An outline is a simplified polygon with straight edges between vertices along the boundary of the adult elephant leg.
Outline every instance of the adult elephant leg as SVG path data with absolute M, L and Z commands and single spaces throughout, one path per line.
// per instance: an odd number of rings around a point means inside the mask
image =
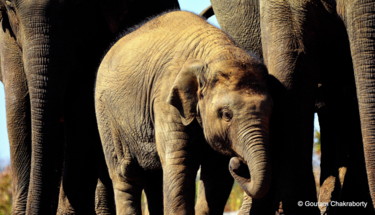
M 228 171 L 229 157 L 225 157 L 221 155 L 209 148 L 208 144 L 202 144 L 202 158 L 199 186 L 198 197 L 195 208 L 195 214 L 203 215 L 204 214 L 222 214 L 233 184 L 233 178 Z
M 211 4 L 219 24 L 221 28 L 231 36 L 240 47 L 248 51 L 256 54 L 260 57 L 262 57 L 262 51 L 260 35 L 260 23 L 259 4 L 259 0 L 235 0 L 229 1 L 215 0 L 211 0 Z
M 119 32 L 138 23 L 146 17 L 153 16 L 167 9 L 178 8 L 178 4 L 177 0 L 170 0 L 166 1 L 117 1 L 112 4 L 108 4 L 104 2 L 97 4 L 77 4 L 71 15 L 75 19 L 74 24 L 70 30 L 74 35 L 78 35 L 74 41 L 74 53 L 72 57 L 75 59 L 70 78 L 67 87 L 69 88 L 67 94 L 66 107 L 67 134 L 68 138 L 62 192 L 60 196 L 61 208 L 62 211 L 88 211 L 92 212 L 94 208 L 93 193 L 95 192 L 96 182 L 99 176 L 101 182 L 107 181 L 105 172 L 107 171 L 102 158 L 99 138 L 98 138 L 95 118 L 93 92 L 95 79 L 97 68 L 106 49 Z M 98 187 L 101 194 L 95 197 L 99 198 L 112 195 L 109 187 L 111 183 L 103 183 Z M 97 199 L 97 202 L 108 204 L 107 206 L 101 205 L 101 210 L 111 211 L 113 208 L 109 197 L 101 200 Z M 104 167 L 98 171 L 97 166 Z M 83 199 L 87 204 L 82 203 Z M 148 8 L 143 6 L 148 4 Z
M 106 163 L 103 149 L 101 145 L 98 148 L 100 151 L 97 152 L 98 167 L 98 174 L 99 176 L 96 188 L 95 199 L 95 210 L 96 214 L 103 215 L 108 215 L 115 214 L 116 212 L 115 200 L 113 184 L 111 179 L 110 176 L 108 167 Z
M 337 7 L 340 14 L 346 24 L 349 38 L 354 70 L 357 94 L 361 124 L 361 128 L 364 147 L 365 160 L 370 191 L 372 199 L 373 205 L 375 205 L 375 125 L 375 68 L 374 64 L 375 60 L 375 23 L 372 21 L 375 20 L 375 2 L 371 0 L 355 0 L 353 1 L 344 1 L 345 5 L 338 4 Z
M 65 119 L 67 140 L 61 193 L 60 198 L 59 213 L 66 214 L 66 213 L 95 214 L 95 191 L 97 187 L 98 180 L 102 171 L 106 171 L 106 167 L 101 150 L 100 140 L 96 126 L 95 114 L 94 113 L 93 93 L 89 93 L 95 87 L 86 80 L 93 80 L 92 74 L 86 74 L 86 78 L 82 77 L 78 77 L 74 80 L 69 80 L 69 88 L 67 92 L 68 97 L 66 101 L 66 115 Z M 100 187 L 99 192 L 105 192 L 105 187 Z M 102 198 L 105 193 L 102 193 L 98 198 Z M 111 199 L 107 199 L 105 202 L 101 201 L 102 204 Z M 101 185 L 111 185 L 107 183 Z M 94 69 L 90 70 L 93 74 Z M 80 68 L 80 64 L 76 67 Z
M 337 14 L 329 14 L 329 17 L 325 18 L 325 35 L 320 57 L 321 66 L 319 96 L 322 101 L 318 109 L 321 139 L 321 184 L 333 176 L 336 178 L 335 183 L 329 187 L 334 193 L 321 193 L 320 198 L 329 199 L 333 201 L 358 202 L 371 202 L 368 187 L 367 177 L 364 162 L 363 147 L 360 126 L 358 104 L 355 87 L 352 61 L 347 33 L 343 22 L 337 18 Z M 373 214 L 373 207 L 368 205 L 367 207 L 333 207 L 329 208 L 329 214 Z M 343 168 L 345 168 L 345 175 L 343 175 Z M 328 51 L 326 47 L 331 47 Z M 329 190 L 321 188 L 320 190 Z
M 100 62 L 102 56 L 110 41 L 112 35 L 109 31 L 104 18 L 100 16 L 101 8 L 96 4 L 82 4 L 75 5 L 72 9 L 70 16 L 74 18 L 70 31 L 72 35 L 79 35 L 70 40 L 73 45 L 71 57 L 72 61 L 72 65 L 66 86 L 66 98 L 64 102 L 66 131 L 66 151 L 64 159 L 64 169 L 60 196 L 59 213 L 68 213 L 91 214 L 95 213 L 95 196 L 97 193 L 96 202 L 100 204 L 97 209 L 103 212 L 114 210 L 113 197 L 107 198 L 113 195 L 108 176 L 98 132 L 94 107 L 94 86 L 97 68 Z M 97 187 L 98 179 L 100 183 Z M 96 188 L 100 189 L 96 193 Z
M 107 166 L 105 162 L 103 153 L 101 150 L 100 154 L 102 155 L 97 158 L 102 160 L 98 162 L 99 168 L 99 177 L 96 189 L 95 198 L 95 210 L 96 214 L 103 215 L 108 215 L 115 214 L 115 204 L 113 186 L 108 170 Z M 99 148 L 102 150 L 102 147 Z
M 114 195 L 112 182 L 109 180 L 104 180 L 100 178 L 97 185 L 96 189 L 95 198 L 95 213 L 101 215 L 108 215 L 115 214 Z
M 6 75 L 4 77 L 5 94 L 7 115 L 7 124 L 11 158 L 12 182 L 12 214 L 24 214 L 26 210 L 27 195 L 28 191 L 30 176 L 31 148 L 31 136 L 30 113 L 30 105 L 28 92 L 24 74 L 17 77 L 13 74 L 14 70 L 8 70 Z
M 0 73 L 2 73 L 2 82 L 4 83 L 6 99 L 7 124 L 11 156 L 12 182 L 12 214 L 25 214 L 30 175 L 31 149 L 31 136 L 30 113 L 30 100 L 28 90 L 26 77 L 24 73 L 21 50 L 9 33 L 9 30 L 0 30 Z M 5 24 L 1 23 L 2 27 Z
M 359 202 L 365 202 L 370 203 L 365 207 L 331 207 L 328 214 L 373 214 L 373 209 L 370 195 L 368 191 L 368 184 L 363 154 L 363 149 L 360 132 L 358 107 L 354 102 L 357 100 L 352 97 L 344 98 L 335 93 L 336 99 L 331 99 L 319 113 L 319 118 L 321 133 L 321 175 L 320 184 L 328 180 L 333 176 L 335 179 L 334 183 L 325 188 L 322 186 L 320 190 L 326 190 L 331 189 L 333 193 L 320 193 L 320 197 L 330 201 Z M 352 93 L 347 92 L 338 94 L 349 96 Z M 345 174 L 343 175 L 342 168 L 346 169 Z M 344 70 L 337 70 L 343 75 Z M 326 91 L 326 95 L 331 94 Z M 336 101 L 336 105 L 331 103 Z M 340 92 L 346 92 L 341 89 Z M 340 87 L 335 88 L 340 90 Z M 343 80 L 341 83 L 345 83 Z M 342 86 L 348 86 L 348 84 Z M 347 117 L 342 117 L 344 115 Z
M 31 149 L 31 169 L 27 205 L 27 214 L 56 214 L 57 200 L 60 182 L 63 150 L 63 133 L 61 120 L 63 113 L 62 106 L 66 73 L 69 60 L 66 56 L 66 49 L 70 46 L 63 41 L 65 33 L 65 14 L 64 7 L 60 7 L 60 3 L 56 2 L 48 4 L 43 1 L 39 4 L 35 4 L 28 2 L 23 2 L 22 6 L 17 9 L 20 19 L 18 23 L 20 24 L 18 35 L 23 35 L 18 41 L 22 46 L 24 67 L 27 81 L 30 98 L 32 135 L 31 140 L 32 144 Z M 54 14 L 54 16 L 46 17 L 46 14 Z
M 99 176 L 96 188 L 95 199 L 95 210 L 96 214 L 103 215 L 109 215 L 114 214 L 116 213 L 115 208 L 114 192 L 113 185 L 112 181 L 109 174 L 109 170 L 106 163 L 103 148 L 101 144 L 98 148 L 97 157 L 93 159 L 97 159 L 98 169 L 98 176 Z
M 271 146 L 277 153 L 274 161 L 273 176 L 276 180 L 276 196 L 281 199 L 285 214 L 319 214 L 319 208 L 299 206 L 297 202 L 317 202 L 316 189 L 313 175 L 312 166 L 313 125 L 314 109 L 314 92 L 317 85 L 316 68 L 317 64 L 314 58 L 316 50 L 314 50 L 315 37 L 312 32 L 316 32 L 313 20 L 314 19 L 315 5 L 305 1 L 284 1 L 264 0 L 260 3 L 262 42 L 264 59 L 270 74 L 275 77 L 279 85 L 277 90 L 271 90 L 274 101 L 273 115 L 271 121 Z

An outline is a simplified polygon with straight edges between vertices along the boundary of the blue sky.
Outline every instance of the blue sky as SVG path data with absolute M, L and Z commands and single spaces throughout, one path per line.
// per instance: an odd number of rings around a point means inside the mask
M 2 163 L 5 162 L 7 163 L 9 160 L 9 149 L 8 138 L 6 128 L 5 106 L 5 98 L 3 85 L 0 81 L 0 169 Z
M 9 149 L 8 138 L 6 130 L 5 106 L 5 100 L 3 84 L 1 82 L 0 84 L 0 170 L 2 164 L 6 164 L 9 163 Z M 208 0 L 179 0 L 180 5 L 182 10 L 185 10 L 193 12 L 198 14 L 208 6 L 210 5 L 210 1 Z M 216 19 L 213 17 L 209 19 L 209 23 L 210 22 L 215 25 L 218 26 Z M 315 122 L 315 125 L 317 125 L 317 122 Z

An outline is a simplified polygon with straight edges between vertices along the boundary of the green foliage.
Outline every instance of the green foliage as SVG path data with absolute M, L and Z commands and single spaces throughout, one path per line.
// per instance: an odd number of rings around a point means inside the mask
M 315 153 L 316 153 L 320 154 L 321 144 L 321 138 L 320 131 L 316 130 L 314 132 L 314 149 Z
M 319 130 L 315 129 L 314 134 L 314 143 L 313 154 L 313 158 L 320 160 L 321 154 L 321 135 Z M 320 185 L 320 162 L 318 163 L 317 161 L 313 161 L 313 170 L 316 186 L 317 193 L 319 193 Z
M 244 192 L 240 186 L 236 183 L 234 183 L 231 193 L 225 207 L 224 211 L 227 212 L 234 211 L 238 211 L 240 208 L 242 204 Z
M 238 211 L 240 208 L 242 204 L 243 198 L 244 193 L 241 187 L 236 183 L 235 182 L 233 186 L 228 200 L 224 209 L 225 212 Z M 142 193 L 142 214 L 146 214 L 145 215 L 149 214 L 147 208 L 147 200 L 144 193 Z M 198 187 L 199 181 L 197 181 L 196 186 L 196 195 L 198 192 Z
M 7 167 L 4 171 L 0 172 L 0 215 L 7 215 L 11 214 L 12 193 L 11 182 L 11 174 L 10 167 Z
M 1 172 L 0 173 L 0 215 L 7 215 L 11 214 L 12 193 L 11 182 L 11 172 L 9 167 L 7 167 Z M 236 183 L 233 186 L 230 196 L 225 207 L 226 212 L 239 210 L 241 206 L 243 198 L 243 191 L 240 186 Z M 147 201 L 143 192 L 142 199 L 142 210 L 144 214 L 148 214 L 147 207 Z

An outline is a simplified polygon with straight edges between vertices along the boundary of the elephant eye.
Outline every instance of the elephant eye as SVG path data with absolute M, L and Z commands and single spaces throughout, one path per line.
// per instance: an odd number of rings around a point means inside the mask
M 228 122 L 233 118 L 233 114 L 232 111 L 227 108 L 224 108 L 219 110 L 219 114 L 220 118 L 221 118 L 226 121 Z

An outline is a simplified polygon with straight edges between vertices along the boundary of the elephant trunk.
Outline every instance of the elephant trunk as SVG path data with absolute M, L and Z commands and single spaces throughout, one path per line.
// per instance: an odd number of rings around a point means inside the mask
M 347 28 L 349 38 L 354 70 L 359 109 L 364 150 L 366 166 L 369 184 L 373 205 L 375 205 L 375 68 L 374 64 L 375 60 L 375 24 L 373 20 L 375 20 L 375 3 L 371 0 L 364 0 L 360 1 L 356 0 L 349 3 L 353 5 L 347 6 L 343 14 L 339 14 L 344 18 Z
M 251 128 L 245 129 L 239 132 L 239 140 L 237 145 L 239 145 L 238 153 L 243 159 L 235 157 L 231 158 L 230 162 L 229 167 L 230 172 L 234 178 L 244 190 L 247 194 L 253 198 L 262 198 L 267 192 L 269 188 L 270 184 L 270 166 L 269 162 L 267 145 L 268 143 L 267 133 L 266 129 L 260 128 L 260 126 L 255 126 L 258 128 Z
M 28 16 L 28 20 L 21 20 L 25 22 L 23 30 L 26 40 L 22 45 L 23 53 L 23 58 L 30 96 L 31 114 L 32 140 L 31 167 L 29 191 L 28 190 L 27 214 L 55 214 L 57 206 L 59 188 L 61 175 L 63 143 L 62 122 L 64 85 L 66 73 L 65 67 L 68 63 L 63 60 L 68 58 L 63 55 L 65 46 L 60 42 L 63 34 L 61 25 L 57 19 L 62 17 L 53 18 L 51 15 L 47 18 L 44 13 L 52 12 L 45 8 L 42 10 L 35 10 L 32 15 Z

